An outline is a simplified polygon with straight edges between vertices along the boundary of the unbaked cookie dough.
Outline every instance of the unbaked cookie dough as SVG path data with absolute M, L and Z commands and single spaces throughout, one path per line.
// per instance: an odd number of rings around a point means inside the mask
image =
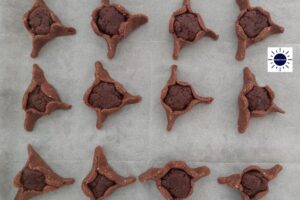
M 206 27 L 202 18 L 198 13 L 193 12 L 190 0 L 183 0 L 183 6 L 172 14 L 169 24 L 169 32 L 173 35 L 174 39 L 174 43 L 173 58 L 176 59 L 179 57 L 180 50 L 187 44 L 191 44 L 195 43 L 201 39 L 206 36 L 210 37 L 216 41 L 220 36 L 210 29 Z
M 167 125 L 167 130 L 170 131 L 174 124 L 177 117 L 186 113 L 192 109 L 196 104 L 203 103 L 208 104 L 212 103 L 213 99 L 212 97 L 204 97 L 197 95 L 197 94 L 189 83 L 183 81 L 177 80 L 177 65 L 172 65 L 171 68 L 171 75 L 166 85 L 163 89 L 161 93 L 161 103 L 165 110 L 166 111 L 168 124 Z
M 204 166 L 196 168 L 191 168 L 183 161 L 170 161 L 162 168 L 152 168 L 148 170 L 144 173 L 139 176 L 139 180 L 143 182 L 151 180 L 155 181 L 158 189 L 164 197 L 165 199 L 170 200 L 178 200 L 185 199 L 192 195 L 195 182 L 204 177 L 209 175 L 210 171 L 208 167 Z
M 134 96 L 127 92 L 123 86 L 119 83 L 111 78 L 109 74 L 104 68 L 101 62 L 99 60 L 95 65 L 96 70 L 95 75 L 95 79 L 92 85 L 86 92 L 84 95 L 84 101 L 87 106 L 95 110 L 97 114 L 97 128 L 100 129 L 103 123 L 107 116 L 118 111 L 123 107 L 128 104 L 132 104 L 140 102 L 142 98 L 139 96 Z
M 246 49 L 253 44 L 263 40 L 269 36 L 273 34 L 282 33 L 284 32 L 284 28 L 276 24 L 272 21 L 270 13 L 260 7 L 251 7 L 249 0 L 236 0 L 237 3 L 240 9 L 240 13 L 236 22 L 236 31 L 238 39 L 238 47 L 236 55 L 236 60 L 243 60 L 246 55 Z
M 37 64 L 33 65 L 32 80 L 23 97 L 22 104 L 23 109 L 26 113 L 24 127 L 28 131 L 32 131 L 38 119 L 42 117 L 50 114 L 54 111 L 60 109 L 66 110 L 71 108 L 71 105 L 62 102 L 57 92 L 53 86 L 49 84 L 44 75 L 43 71 Z
M 249 121 L 251 117 L 261 117 L 265 116 L 271 112 L 276 112 L 285 113 L 285 111 L 278 107 L 274 102 L 275 94 L 269 86 L 261 87 L 257 84 L 256 80 L 255 75 L 251 73 L 250 69 L 247 66 L 244 70 L 244 85 L 242 91 L 241 91 L 238 99 L 239 105 L 239 110 L 238 129 L 240 133 L 244 133 L 248 127 Z
M 76 31 L 73 27 L 66 27 L 60 22 L 59 18 L 55 15 L 53 11 L 49 9 L 45 2 L 42 0 L 36 0 L 32 8 L 25 14 L 23 18 L 23 22 L 25 26 L 28 31 L 32 36 L 32 44 L 33 48 L 32 50 L 31 57 L 33 58 L 37 57 L 42 48 L 51 40 L 59 36 L 75 35 Z
M 268 193 L 269 189 L 268 184 L 272 179 L 276 178 L 279 173 L 282 169 L 282 166 L 276 164 L 273 168 L 269 169 L 263 169 L 257 166 L 250 166 L 243 170 L 243 172 L 239 174 L 234 174 L 227 177 L 222 177 L 218 178 L 219 185 L 220 184 L 226 184 L 234 189 L 238 189 L 240 192 L 243 199 L 244 200 L 258 200 L 262 198 Z
M 72 178 L 64 178 L 56 174 L 47 164 L 33 148 L 31 145 L 28 145 L 28 151 L 29 157 L 25 165 L 22 170 L 18 173 L 14 179 L 14 185 L 19 189 L 15 198 L 15 200 L 27 200 L 39 195 L 45 194 L 56 190 L 66 185 L 71 185 L 76 181 Z
M 101 146 L 98 146 L 95 150 L 93 165 L 91 170 L 89 174 L 84 179 L 82 183 L 82 189 L 85 194 L 92 200 L 101 200 L 105 199 L 109 196 L 116 190 L 122 187 L 126 186 L 135 182 L 137 180 L 133 177 L 128 177 L 126 178 L 119 175 L 112 169 L 108 163 L 103 150 Z
M 95 9 L 92 14 L 92 18 L 91 25 L 95 33 L 106 40 L 107 44 L 108 53 L 107 54 L 108 58 L 112 59 L 116 52 L 117 46 L 120 41 L 124 39 L 133 31 L 142 25 L 148 22 L 148 16 L 141 14 L 132 14 L 127 11 L 124 7 L 118 4 L 110 4 L 110 0 L 102 0 L 103 5 Z

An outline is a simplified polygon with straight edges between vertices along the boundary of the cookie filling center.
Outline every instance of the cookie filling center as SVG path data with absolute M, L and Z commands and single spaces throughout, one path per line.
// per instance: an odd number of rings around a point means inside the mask
M 32 170 L 28 168 L 25 168 L 22 173 L 21 179 L 21 183 L 22 183 L 25 190 L 31 190 L 38 191 L 42 191 L 43 189 L 46 185 L 45 178 L 44 174 L 39 171 L 35 170 Z
M 49 97 L 45 94 L 42 91 L 40 86 L 37 86 L 31 93 L 30 92 L 28 96 L 27 109 L 28 109 L 32 108 L 40 112 L 45 112 L 47 104 L 55 100 Z
M 264 88 L 258 86 L 254 86 L 252 90 L 248 93 L 246 95 L 249 104 L 248 108 L 250 111 L 261 110 L 259 111 L 264 111 L 268 110 L 271 104 L 271 99 L 267 90 Z
M 178 169 L 172 169 L 161 179 L 161 183 L 164 188 L 171 194 L 173 198 L 185 198 L 189 195 L 192 188 L 191 179 L 191 178 L 185 171 Z
M 188 41 L 193 41 L 196 37 L 196 36 L 201 30 L 201 28 L 199 24 L 197 16 L 191 13 L 185 13 L 175 17 L 174 29 L 177 36 L 178 37 Z
M 254 38 L 260 34 L 264 28 L 269 27 L 270 25 L 267 17 L 259 11 L 257 10 L 249 10 L 251 11 L 247 11 L 241 18 L 239 23 L 240 25 L 243 29 L 246 35 L 250 38 Z
M 51 26 L 53 22 L 50 13 L 48 9 L 43 7 L 38 7 L 30 13 L 28 22 L 30 27 L 31 27 L 31 31 L 33 34 L 40 35 L 45 35 L 49 33 L 50 31 Z
M 88 185 L 94 196 L 97 200 L 100 197 L 102 197 L 108 189 L 116 184 L 115 182 L 110 180 L 104 176 L 98 173 L 97 177 L 90 183 Z
M 245 173 L 242 178 L 242 182 L 241 183 L 243 187 L 243 192 L 245 193 L 251 198 L 255 197 L 258 193 L 265 191 L 268 189 L 268 181 L 260 172 L 256 171 L 252 171 Z
M 118 35 L 121 23 L 127 21 L 127 16 L 126 16 L 122 13 L 112 6 L 106 6 L 101 9 L 100 10 L 98 14 L 97 24 L 100 31 L 112 37 L 114 35 Z
M 94 87 L 89 97 L 89 104 L 94 107 L 96 107 L 102 109 L 108 109 L 112 108 L 117 107 L 122 104 L 123 95 L 117 91 L 114 85 L 115 84 L 102 82 L 100 84 Z
M 177 85 L 170 86 L 168 90 L 168 92 L 164 100 L 165 103 L 174 111 L 180 111 L 186 109 L 186 108 L 191 102 L 194 99 L 191 87 L 189 86 L 181 86 L 183 85 L 175 84 Z

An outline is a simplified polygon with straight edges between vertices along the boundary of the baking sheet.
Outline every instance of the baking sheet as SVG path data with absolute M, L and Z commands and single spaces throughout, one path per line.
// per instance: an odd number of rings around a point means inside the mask
M 220 34 L 220 39 L 216 42 L 208 38 L 182 51 L 178 62 L 171 58 L 173 39 L 168 32 L 168 21 L 173 11 L 181 7 L 182 0 L 111 0 L 123 5 L 133 13 L 142 12 L 150 17 L 149 23 L 132 33 L 124 42 L 120 43 L 116 56 L 112 61 L 106 58 L 106 42 L 95 35 L 90 27 L 91 13 L 95 7 L 99 5 L 99 0 L 63 0 L 46 0 L 47 4 L 60 18 L 65 25 L 74 26 L 78 32 L 75 36 L 57 38 L 46 46 L 37 59 L 30 59 L 31 39 L 22 24 L 22 16 L 32 5 L 32 0 L 0 0 L 0 119 L 0 200 L 13 199 L 17 191 L 12 184 L 13 177 L 24 165 L 27 159 L 27 144 L 32 144 L 40 154 L 59 175 L 76 178 L 76 184 L 36 198 L 43 200 L 69 199 L 76 200 L 89 199 L 81 192 L 81 182 L 91 168 L 94 149 L 98 144 L 104 146 L 108 160 L 116 171 L 123 175 L 138 175 L 153 166 L 162 166 L 168 161 L 176 159 L 186 160 L 190 166 L 207 165 L 211 170 L 211 175 L 197 182 L 191 200 L 213 200 L 217 199 L 230 200 L 241 200 L 238 192 L 216 183 L 217 177 L 238 172 L 250 164 L 258 164 L 263 167 L 270 167 L 276 163 L 281 163 L 284 169 L 277 179 L 270 184 L 270 193 L 263 199 L 270 200 L 299 200 L 300 158 L 300 125 L 299 62 L 300 42 L 299 35 L 300 5 L 298 0 L 252 0 L 252 4 L 263 6 L 272 13 L 274 21 L 286 28 L 286 33 L 273 36 L 249 49 L 246 60 L 238 63 L 234 58 L 237 43 L 234 28 L 234 22 L 239 12 L 234 0 L 206 0 L 192 1 L 193 10 L 201 13 L 207 26 Z M 109 117 L 100 131 L 95 128 L 96 116 L 92 110 L 85 106 L 82 100 L 83 95 L 94 79 L 94 62 L 100 59 L 113 78 L 122 83 L 131 93 L 140 95 L 144 98 L 141 103 L 124 107 L 119 113 Z M 247 65 L 251 67 L 260 85 L 269 84 L 277 94 L 276 103 L 287 111 L 286 115 L 272 114 L 262 119 L 252 119 L 246 135 L 238 135 L 236 125 L 238 112 L 237 97 L 242 87 L 242 68 Z M 70 111 L 56 111 L 51 115 L 40 120 L 32 133 L 26 133 L 23 128 L 24 113 L 21 107 L 22 96 L 31 79 L 31 70 L 34 63 L 39 64 L 43 69 L 49 82 L 54 85 L 60 94 L 62 100 L 73 105 Z M 166 117 L 159 100 L 161 90 L 170 76 L 170 64 L 179 64 L 179 78 L 191 83 L 200 95 L 214 96 L 215 100 L 211 105 L 198 105 L 190 112 L 177 120 L 171 133 L 166 133 Z M 294 72 L 286 74 L 267 73 L 267 46 L 286 46 L 294 48 Z M 137 183 L 117 191 L 108 199 L 141 199 L 146 200 L 163 199 L 153 182 L 143 184 Z

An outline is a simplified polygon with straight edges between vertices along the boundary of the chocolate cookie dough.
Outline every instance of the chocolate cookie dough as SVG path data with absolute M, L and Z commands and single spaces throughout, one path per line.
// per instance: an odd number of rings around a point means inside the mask
M 156 183 L 158 189 L 164 197 L 165 199 L 170 200 L 176 200 L 185 199 L 192 195 L 193 189 L 195 182 L 201 178 L 210 175 L 210 170 L 205 166 L 199 167 L 194 169 L 190 168 L 184 161 L 171 161 L 162 168 L 152 168 L 147 171 L 139 176 L 139 181 L 144 182 L 150 180 L 154 180 Z
M 244 193 L 251 198 L 254 198 L 258 193 L 263 192 L 268 190 L 268 181 L 262 174 L 257 171 L 249 171 L 242 176 L 241 185 L 242 185 L 244 189 Z
M 56 174 L 47 164 L 33 148 L 31 145 L 28 145 L 28 151 L 29 157 L 23 169 L 18 173 L 14 179 L 14 185 L 19 189 L 17 194 L 14 200 L 27 200 L 39 195 L 54 191 L 66 185 L 73 184 L 75 180 L 71 178 L 64 178 Z
M 246 35 L 250 38 L 254 38 L 264 29 L 270 26 L 269 22 L 267 17 L 257 10 L 251 10 L 247 12 L 240 18 L 239 24 L 243 29 Z
M 189 13 L 185 13 L 175 17 L 174 28 L 175 33 L 177 37 L 183 39 L 183 40 L 192 41 L 195 39 L 197 34 L 202 30 L 198 21 L 198 18 L 193 14 Z
M 184 0 L 183 5 L 179 10 L 175 11 L 171 17 L 169 27 L 169 32 L 173 35 L 174 39 L 174 45 L 173 58 L 176 59 L 178 58 L 180 51 L 184 46 L 184 45 L 189 44 L 195 43 L 199 40 L 206 36 L 210 37 L 216 40 L 219 38 L 219 35 L 214 32 L 206 27 L 202 18 L 199 14 L 194 12 L 191 8 L 191 4 L 190 0 Z
M 161 178 L 161 185 L 167 190 L 168 190 L 171 195 L 176 198 L 186 198 L 189 194 L 192 188 L 192 186 L 191 181 L 192 177 L 184 171 L 179 169 L 171 169 L 165 176 Z
M 112 37 L 113 35 L 117 35 L 119 34 L 119 30 L 122 23 L 127 21 L 128 20 L 128 16 L 125 15 L 118 11 L 115 7 L 111 6 L 107 7 L 104 7 L 98 11 L 98 17 L 97 24 L 99 29 L 104 33 Z
M 249 0 L 236 0 L 236 1 L 240 8 L 240 14 L 236 22 L 236 31 L 238 39 L 238 49 L 236 55 L 236 60 L 243 60 L 246 55 L 246 49 L 253 44 L 263 40 L 272 34 L 280 33 L 284 33 L 284 28 L 276 24 L 272 21 L 270 13 L 260 7 L 251 7 Z
M 239 174 L 234 174 L 230 176 L 226 177 L 222 177 L 218 178 L 219 185 L 220 184 L 226 184 L 231 187 L 235 189 L 238 189 L 241 193 L 243 200 L 257 200 L 262 198 L 268 193 L 269 189 L 268 185 L 269 181 L 270 181 L 275 178 L 282 169 L 282 166 L 276 164 L 273 168 L 269 169 L 261 169 L 260 167 L 256 166 L 250 166 L 243 170 L 243 172 Z
M 22 173 L 21 179 L 21 183 L 23 183 L 23 186 L 25 190 L 29 190 L 42 191 L 43 189 L 46 185 L 45 179 L 45 175 L 39 171 L 35 170 L 32 170 L 28 168 L 25 168 Z
M 168 132 L 171 130 L 174 123 L 178 116 L 182 115 L 189 111 L 197 104 L 202 103 L 209 104 L 213 101 L 213 97 L 204 97 L 197 95 L 193 88 L 189 83 L 177 80 L 177 66 L 173 65 L 170 70 L 172 70 L 171 75 L 166 85 L 163 89 L 161 95 L 161 103 L 166 111 L 168 123 L 167 128 Z
M 124 7 L 118 4 L 110 4 L 110 0 L 102 0 L 102 6 L 95 9 L 92 14 L 92 19 L 91 24 L 93 29 L 95 33 L 106 40 L 107 44 L 108 51 L 107 56 L 111 59 L 114 57 L 118 43 L 122 40 L 126 38 L 130 33 L 142 25 L 148 22 L 148 16 L 141 14 L 132 14 L 127 11 Z
M 122 85 L 116 81 L 112 79 L 107 71 L 103 67 L 102 63 L 99 60 L 95 65 L 96 70 L 95 75 L 95 80 L 90 88 L 86 92 L 84 96 L 84 100 L 85 104 L 95 110 L 97 114 L 97 128 L 100 129 L 104 121 L 107 117 L 109 115 L 120 110 L 123 107 L 128 104 L 132 104 L 137 103 L 141 101 L 141 96 L 134 96 L 128 93 Z
M 246 67 L 244 70 L 244 85 L 242 91 L 241 91 L 238 99 L 239 105 L 239 110 L 238 129 L 240 133 L 244 133 L 247 128 L 249 123 L 250 117 L 261 117 L 265 116 L 271 112 L 276 112 L 285 113 L 285 111 L 278 107 L 274 102 L 275 94 L 269 86 L 261 87 L 257 84 L 256 80 L 255 75 L 251 73 L 250 69 Z
M 49 33 L 50 31 L 51 26 L 53 23 L 50 13 L 48 9 L 44 7 L 38 7 L 30 13 L 29 16 L 28 22 L 31 29 L 31 33 L 35 34 L 36 35 L 45 35 Z
M 181 111 L 185 109 L 186 109 L 193 99 L 194 99 L 191 87 L 187 86 L 184 86 L 177 84 L 170 86 L 167 94 L 164 100 L 164 103 L 168 105 L 173 111 Z
M 63 36 L 74 35 L 77 31 L 71 27 L 67 27 L 63 26 L 58 17 L 51 11 L 43 0 L 35 0 L 33 7 L 24 15 L 23 20 L 25 26 L 28 31 L 32 36 L 32 44 L 33 48 L 32 50 L 31 57 L 33 58 L 37 57 L 41 49 L 51 40 L 59 36 Z
M 129 177 L 125 178 L 117 174 L 110 166 L 107 161 L 103 151 L 102 147 L 98 146 L 95 150 L 93 165 L 91 171 L 83 181 L 82 184 L 82 189 L 85 194 L 92 200 L 101 200 L 105 199 L 109 196 L 116 190 L 122 187 L 126 186 L 135 182 L 137 180 L 133 177 Z
M 38 119 L 43 116 L 51 114 L 54 110 L 61 109 L 66 110 L 71 108 L 71 105 L 65 104 L 67 103 L 62 102 L 58 94 L 53 86 L 49 84 L 44 75 L 44 73 L 39 66 L 35 64 L 34 66 L 33 64 L 32 80 L 30 84 L 23 97 L 22 104 L 23 109 L 26 113 L 25 121 L 24 124 L 24 128 L 28 131 L 32 131 Z
M 250 111 L 261 110 L 267 111 L 271 104 L 271 98 L 267 90 L 264 88 L 258 86 L 254 86 L 252 90 L 250 92 L 246 94 L 246 98 L 247 98 L 249 104 L 248 107 Z
M 117 91 L 114 85 L 115 84 L 107 83 L 104 82 L 94 87 L 89 97 L 89 102 L 92 107 L 97 107 L 101 109 L 108 109 L 112 108 L 117 107 L 122 103 L 123 95 Z

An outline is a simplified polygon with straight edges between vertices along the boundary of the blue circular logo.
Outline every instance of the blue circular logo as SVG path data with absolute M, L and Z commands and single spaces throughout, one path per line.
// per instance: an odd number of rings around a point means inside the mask
M 269 47 L 268 50 L 268 72 L 293 72 L 293 48 L 291 47 Z
M 281 53 L 277 53 L 279 54 L 276 54 L 274 58 L 274 62 L 277 66 L 281 66 L 285 65 L 287 61 L 287 57 L 283 54 Z

